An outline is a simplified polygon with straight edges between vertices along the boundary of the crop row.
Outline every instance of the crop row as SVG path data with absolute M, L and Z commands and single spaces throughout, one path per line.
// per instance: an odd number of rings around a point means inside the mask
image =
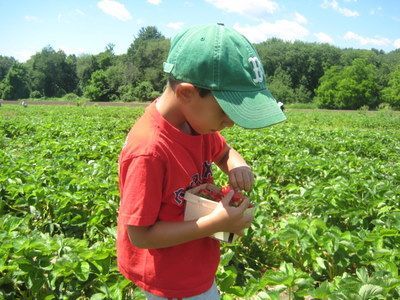
M 224 245 L 221 265 L 216 279 L 225 299 L 243 298 L 268 299 L 292 298 L 341 299 L 396 299 L 400 297 L 400 279 L 399 274 L 400 246 L 400 114 L 392 112 L 359 112 L 289 111 L 287 122 L 266 129 L 248 131 L 234 127 L 223 132 L 229 143 L 241 152 L 252 166 L 256 176 L 256 183 L 250 196 L 257 205 L 255 220 L 244 238 L 231 245 Z M 0 299 L 115 299 L 142 298 L 141 293 L 118 273 L 115 260 L 115 228 L 119 197 L 117 186 L 117 158 L 127 132 L 136 118 L 142 113 L 142 109 L 111 107 L 51 107 L 31 106 L 27 108 L 3 106 L 0 112 Z M 214 176 L 217 184 L 226 184 L 226 176 L 214 167 Z

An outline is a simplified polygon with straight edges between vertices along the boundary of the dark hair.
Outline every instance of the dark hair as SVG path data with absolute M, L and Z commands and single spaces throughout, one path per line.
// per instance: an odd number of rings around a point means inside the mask
M 198 90 L 200 97 L 205 97 L 211 94 L 211 90 L 199 87 L 195 85 L 194 85 L 197 90 Z M 168 79 L 168 83 L 171 88 L 174 89 L 176 85 L 184 81 L 181 81 L 177 80 L 171 76 Z

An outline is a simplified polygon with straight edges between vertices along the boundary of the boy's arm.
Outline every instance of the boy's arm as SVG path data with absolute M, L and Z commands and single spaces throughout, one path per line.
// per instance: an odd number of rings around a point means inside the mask
M 224 150 L 220 156 L 220 158 L 215 162 L 218 167 L 229 176 L 229 181 L 231 186 L 236 189 L 249 191 L 254 183 L 254 177 L 253 173 L 251 169 L 241 155 L 235 150 L 226 144 Z
M 217 207 L 210 214 L 200 218 L 196 221 L 174 222 L 168 222 L 158 221 L 153 225 L 144 227 L 138 226 L 128 226 L 128 234 L 132 244 L 139 248 L 145 248 L 149 249 L 170 247 L 193 240 L 207 237 L 219 231 L 232 232 L 242 236 L 242 230 L 250 226 L 253 217 L 243 214 L 249 204 L 248 198 L 238 207 L 229 206 L 229 203 L 233 195 L 232 191 L 219 202 Z

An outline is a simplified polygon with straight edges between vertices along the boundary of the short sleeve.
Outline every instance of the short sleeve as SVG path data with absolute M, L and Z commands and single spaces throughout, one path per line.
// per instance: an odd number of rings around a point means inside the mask
M 226 145 L 226 141 L 224 137 L 218 132 L 217 132 L 212 135 L 212 159 L 214 162 L 218 159 L 219 159 L 221 155 L 224 150 Z
M 164 167 L 162 161 L 158 158 L 150 156 L 138 156 L 120 163 L 120 192 L 121 196 L 118 219 L 119 223 L 126 225 L 139 226 L 149 226 L 155 223 L 158 217 L 162 198 L 162 185 L 164 178 Z

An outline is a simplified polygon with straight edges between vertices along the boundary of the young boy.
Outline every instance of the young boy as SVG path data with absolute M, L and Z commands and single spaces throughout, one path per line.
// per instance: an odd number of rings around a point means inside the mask
M 206 182 L 212 182 L 211 166 L 213 162 L 228 175 L 230 185 L 238 190 L 250 190 L 253 183 L 253 173 L 241 155 L 227 144 L 218 131 L 236 124 L 245 128 L 262 128 L 282 121 L 286 118 L 266 88 L 265 75 L 256 51 L 244 37 L 234 30 L 220 24 L 194 27 L 179 33 L 172 41 L 167 61 L 164 65 L 164 71 L 169 74 L 169 82 L 163 94 L 147 108 L 143 116 L 138 120 L 129 133 L 119 159 L 119 174 L 121 199 L 118 220 L 117 251 L 119 271 L 145 291 L 148 299 L 188 298 L 193 299 L 219 299 L 214 280 L 220 257 L 219 241 L 209 238 L 213 233 L 223 231 L 241 234 L 244 229 L 250 226 L 252 219 L 243 213 L 250 203 L 246 200 L 238 207 L 228 206 L 233 193 L 229 193 L 210 214 L 195 221 L 184 221 L 185 201 L 183 197 L 186 190 Z

